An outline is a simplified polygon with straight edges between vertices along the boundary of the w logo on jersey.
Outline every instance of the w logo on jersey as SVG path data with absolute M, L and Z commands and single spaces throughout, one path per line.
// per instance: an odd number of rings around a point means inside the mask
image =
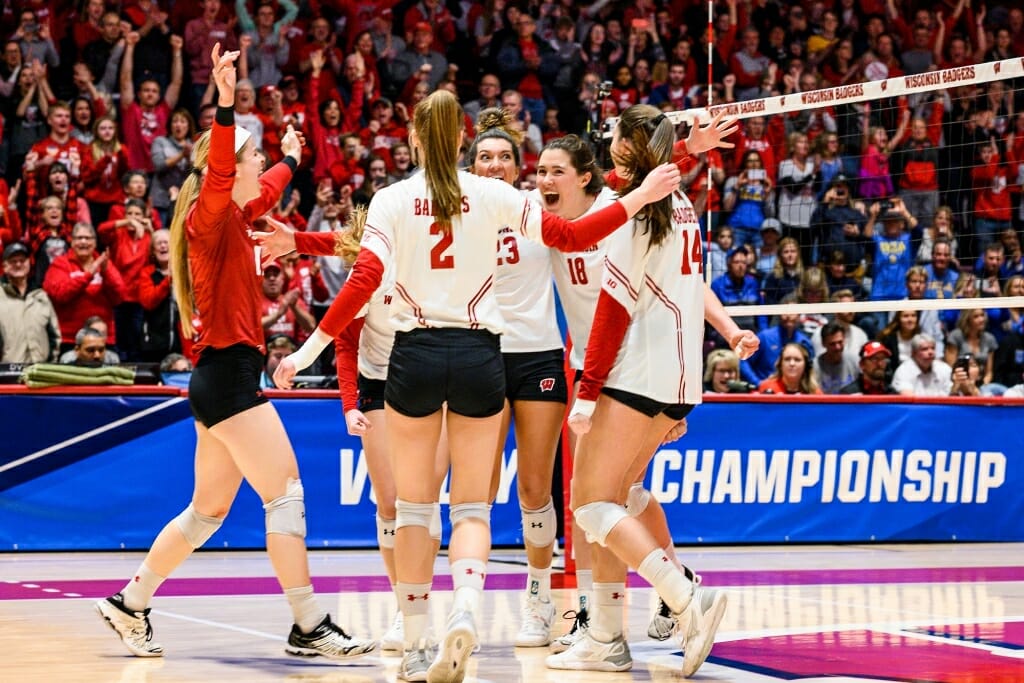
M 541 392 L 553 391 L 556 385 L 556 378 L 544 378 L 539 381 L 539 387 Z

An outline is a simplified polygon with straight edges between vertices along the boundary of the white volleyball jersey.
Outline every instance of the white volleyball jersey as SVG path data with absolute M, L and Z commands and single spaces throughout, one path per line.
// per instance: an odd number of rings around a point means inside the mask
M 501 351 L 507 353 L 519 353 L 555 350 L 563 347 L 556 317 L 549 247 L 518 235 L 508 225 L 498 233 L 495 291 L 499 307 L 505 322 L 504 332 L 501 337 Z
M 394 269 L 393 262 L 389 260 L 384 262 L 385 269 L 381 284 L 361 313 L 365 320 L 360 336 L 358 352 L 358 371 L 364 377 L 375 380 L 387 380 L 390 355 L 394 340 L 394 330 L 391 320 L 391 305 L 394 287 Z
M 502 334 L 504 323 L 494 292 L 496 236 L 503 226 L 513 226 L 532 239 L 541 240 L 541 211 L 539 205 L 531 205 L 519 191 L 503 181 L 459 172 L 458 177 L 462 193 L 462 214 L 453 217 L 451 231 L 445 234 L 433 220 L 430 198 L 423 172 L 378 191 L 371 200 L 361 247 L 371 250 L 384 263 L 395 261 L 395 283 L 390 316 L 396 332 L 426 327 L 459 327 L 488 330 L 496 334 Z
M 667 404 L 699 404 L 702 396 L 702 362 L 704 319 L 704 302 L 703 255 L 697 216 L 690 201 L 681 192 L 674 192 L 672 206 L 672 231 L 658 247 L 649 247 L 649 237 L 634 223 L 633 230 L 621 230 L 609 236 L 602 288 L 630 313 L 631 320 L 605 386 L 633 393 Z
M 556 249 L 548 249 L 555 281 L 565 316 L 572 344 L 570 355 L 570 364 L 573 369 L 582 370 L 586 348 L 601 287 L 606 247 L 608 237 L 583 252 L 562 253 Z M 584 215 L 598 211 L 616 200 L 618 195 L 606 186 L 597 196 L 592 206 Z M 539 199 L 539 195 L 530 194 Z

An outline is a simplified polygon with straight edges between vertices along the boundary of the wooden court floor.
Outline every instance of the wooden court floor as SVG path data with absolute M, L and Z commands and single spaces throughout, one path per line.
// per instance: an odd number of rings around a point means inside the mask
M 681 559 L 701 573 L 706 583 L 728 590 L 729 606 L 710 658 L 693 681 L 903 681 L 947 683 L 1024 682 L 1024 544 L 680 548 Z M 224 682 L 365 683 L 395 680 L 397 657 L 368 657 L 348 665 L 287 657 L 282 651 L 291 617 L 262 552 L 202 552 L 190 559 L 156 596 L 151 617 L 157 638 L 167 653 L 160 659 L 134 659 L 93 611 L 92 602 L 119 589 L 141 560 L 138 553 L 0 554 L 0 683 L 55 681 L 121 683 L 220 683 Z M 620 674 L 549 671 L 544 666 L 545 649 L 513 648 L 524 575 L 521 553 L 496 551 L 489 568 L 485 616 L 479 621 L 482 649 L 471 662 L 467 682 L 566 682 L 681 681 L 679 646 L 672 642 L 659 643 L 646 638 L 647 622 L 657 597 L 634 576 L 627 615 L 634 670 Z M 311 566 L 320 600 L 342 626 L 361 635 L 380 636 L 389 625 L 395 605 L 374 552 L 313 552 Z M 440 558 L 434 596 L 434 630 L 440 633 L 451 596 L 444 557 Z M 558 612 L 576 604 L 571 579 L 556 578 Z M 558 634 L 568 627 L 569 621 L 555 625 Z

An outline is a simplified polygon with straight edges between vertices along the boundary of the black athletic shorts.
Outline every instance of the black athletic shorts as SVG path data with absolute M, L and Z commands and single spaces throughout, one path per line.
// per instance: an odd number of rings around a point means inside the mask
M 358 410 L 365 413 L 377 410 L 383 410 L 385 406 L 384 396 L 385 392 L 386 380 L 368 379 L 359 373 L 357 383 L 359 395 L 358 400 Z
M 672 419 L 678 421 L 686 417 L 695 406 L 690 404 L 671 404 L 663 403 L 629 392 L 606 387 L 602 389 L 602 393 L 619 402 L 650 417 L 654 417 L 663 414 Z
M 459 328 L 429 328 L 396 333 L 390 360 L 384 400 L 398 413 L 411 417 L 423 417 L 438 411 L 446 401 L 451 412 L 468 417 L 488 417 L 502 412 L 505 400 L 505 375 L 498 336 L 488 331 Z
M 565 404 L 568 398 L 564 367 L 564 351 L 560 349 L 546 351 L 514 353 L 502 353 L 506 379 L 506 397 L 510 402 L 519 400 L 536 401 L 547 401 Z
M 264 367 L 264 357 L 255 347 L 238 344 L 222 349 L 207 348 L 203 351 L 191 375 L 189 385 L 189 403 L 195 419 L 208 428 L 235 415 L 267 402 L 258 382 Z

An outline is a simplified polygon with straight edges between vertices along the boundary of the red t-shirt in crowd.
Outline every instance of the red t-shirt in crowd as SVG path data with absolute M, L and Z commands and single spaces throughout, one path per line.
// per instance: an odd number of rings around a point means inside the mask
M 167 134 L 167 123 L 171 114 L 171 108 L 162 100 L 151 111 L 144 111 L 136 101 L 126 105 L 122 103 L 122 116 L 121 131 L 132 169 L 141 169 L 151 174 L 154 172 L 151 149 L 154 140 Z

